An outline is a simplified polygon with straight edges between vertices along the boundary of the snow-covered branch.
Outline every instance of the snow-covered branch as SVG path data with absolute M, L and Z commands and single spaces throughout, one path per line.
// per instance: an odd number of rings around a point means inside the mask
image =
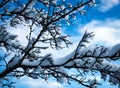
M 119 80 L 120 74 L 119 75 L 120 71 L 120 66 L 115 63 L 113 63 L 107 60 L 110 59 L 108 60 L 113 60 L 113 58 L 120 58 L 119 51 L 120 49 L 118 49 L 119 44 L 116 45 L 111 48 L 111 49 L 103 47 L 99 46 L 101 47 L 96 46 L 92 47 L 93 46 L 89 47 L 91 46 L 86 47 L 84 42 L 88 42 L 87 36 L 85 38 L 85 35 L 90 35 L 92 36 L 92 34 L 90 33 L 87 34 L 85 34 L 82 39 L 81 42 L 76 49 L 77 50 L 75 50 L 68 55 L 63 57 L 56 60 L 56 58 L 52 57 L 51 57 L 50 56 L 51 55 L 47 55 L 47 56 L 46 59 L 42 59 L 44 60 L 39 59 L 36 61 L 31 62 L 29 61 L 23 61 L 23 64 L 22 62 L 21 67 L 36 68 L 39 66 L 44 69 L 52 69 L 56 71 L 58 68 L 62 66 L 65 69 L 72 69 L 70 68 L 78 69 L 89 72 L 90 71 L 94 71 L 94 70 L 99 72 L 101 73 L 101 77 L 103 77 L 104 81 L 108 74 L 110 77 L 110 79 L 111 83 L 116 84 L 114 85 L 119 84 L 120 78 Z M 51 60 L 47 59 L 47 58 L 49 58 L 49 56 L 51 58 Z M 81 50 L 78 50 L 78 47 L 82 47 L 80 48 L 79 49 Z M 64 73 L 68 75 L 70 74 L 68 73 Z M 113 81 L 117 80 L 116 83 Z M 66 75 L 63 77 L 67 77 Z M 117 49 L 114 48 L 118 47 L 117 48 Z M 87 39 L 86 41 L 84 40 Z M 80 45 L 83 44 L 82 46 Z M 85 81 L 81 82 L 82 83 Z M 113 51 L 114 49 L 114 53 Z M 63 74 L 62 72 L 61 74 Z M 111 78 L 112 76 L 112 80 Z M 71 79 L 73 79 L 72 77 Z M 83 40 L 85 41 L 82 41 Z M 45 64 L 44 62 L 45 61 Z
M 72 24 L 72 22 L 76 19 L 78 15 L 82 15 L 86 14 L 86 8 L 90 7 L 95 5 L 95 0 L 82 0 L 79 2 L 75 2 L 75 4 L 71 4 L 70 2 L 66 2 L 65 0 L 30 0 L 23 2 L 20 1 L 22 0 L 1 0 L 0 3 L 0 47 L 4 48 L 4 55 L 0 57 L 0 61 L 1 61 L 0 65 L 1 69 L 3 67 L 2 71 L 0 71 L 0 86 L 1 84 L 4 88 L 4 85 L 11 86 L 11 82 L 7 84 L 3 83 L 3 81 L 9 81 L 8 77 L 14 77 L 19 78 L 25 75 L 34 79 L 42 78 L 46 80 L 51 77 L 55 78 L 58 82 L 62 83 L 66 82 L 69 83 L 73 80 L 84 86 L 92 88 L 94 88 L 99 84 L 94 74 L 95 71 L 101 73 L 101 78 L 105 80 L 108 75 L 109 77 L 109 82 L 115 85 L 119 84 L 120 86 L 120 66 L 113 62 L 119 60 L 120 56 L 120 44 L 115 45 L 110 48 L 103 46 L 97 46 L 91 45 L 90 47 L 89 43 L 94 35 L 93 31 L 92 33 L 85 32 L 81 40 L 73 51 L 69 54 L 60 58 L 53 57 L 51 53 L 42 54 L 43 51 L 47 51 L 51 48 L 56 49 L 62 49 L 72 43 L 67 39 L 69 36 L 62 33 L 61 32 L 62 26 L 67 24 L 68 25 Z M 13 29 L 21 26 L 23 25 L 28 27 L 24 30 L 28 32 L 25 36 L 24 36 L 27 41 L 26 45 L 19 43 L 21 42 L 17 39 L 17 35 L 11 34 L 13 33 L 8 32 L 8 27 L 13 28 Z M 93 78 L 95 79 L 88 79 L 85 74 L 87 73 L 95 77 Z M 68 72 L 72 70 L 76 71 L 75 72 L 74 74 L 70 72 Z

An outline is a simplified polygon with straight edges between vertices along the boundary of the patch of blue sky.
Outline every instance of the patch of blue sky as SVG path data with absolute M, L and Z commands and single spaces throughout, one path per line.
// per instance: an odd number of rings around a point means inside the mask
M 64 32 L 69 34 L 73 36 L 78 36 L 79 35 L 78 30 L 81 30 L 77 28 L 80 28 L 81 25 L 81 27 L 90 22 L 93 20 L 98 20 L 103 21 L 109 18 L 112 19 L 120 19 L 120 15 L 118 14 L 120 14 L 120 10 L 117 8 L 120 8 L 120 5 L 118 5 L 109 10 L 105 12 L 102 12 L 98 10 L 100 8 L 101 4 L 100 3 L 95 7 L 93 7 L 86 10 L 87 14 L 86 12 L 86 15 L 77 15 L 76 19 L 77 17 L 77 19 L 73 21 L 73 25 L 64 25 L 63 27 L 64 31 L 63 29 Z
M 5 55 L 5 49 L 2 47 L 0 47 L 0 72 L 1 72 L 6 68 L 5 65 L 4 57 Z

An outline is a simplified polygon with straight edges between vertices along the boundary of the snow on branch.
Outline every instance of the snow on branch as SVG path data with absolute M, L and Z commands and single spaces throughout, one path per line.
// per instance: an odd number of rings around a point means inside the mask
M 21 42 L 20 44 L 19 40 L 15 39 L 17 38 L 17 35 L 14 35 L 10 33 L 7 31 L 6 32 L 6 28 L 4 26 L 0 26 L 0 46 L 1 46 L 5 47 L 7 51 L 16 51 L 17 49 L 21 49 Z
M 118 85 L 120 81 L 119 76 L 120 78 L 120 66 L 106 60 L 109 58 L 109 59 L 113 58 L 113 56 L 109 56 L 109 52 L 111 52 L 111 50 L 107 48 L 100 46 L 94 46 L 94 47 L 83 45 L 81 47 L 81 44 L 85 44 L 86 40 L 88 44 L 87 38 L 89 41 L 89 38 L 93 37 L 93 34 L 91 33 L 85 33 L 83 37 L 77 47 L 80 47 L 78 51 L 78 48 L 72 52 L 68 55 L 55 61 L 56 58 L 53 57 L 49 57 L 51 56 L 50 54 L 45 56 L 44 59 L 39 59 L 36 63 L 36 61 L 24 63 L 24 60 L 23 63 L 22 62 L 21 67 L 35 68 L 39 66 L 43 69 L 48 69 L 50 70 L 50 74 L 52 74 L 58 81 L 62 83 L 63 81 L 67 80 L 67 82 L 69 82 L 69 78 L 67 77 L 70 77 L 70 79 L 77 79 L 75 80 L 82 84 L 87 86 L 89 86 L 83 83 L 87 80 L 85 78 L 83 81 L 81 77 L 81 81 L 78 81 L 79 76 L 81 76 L 80 74 L 84 74 L 78 71 L 79 75 L 75 78 L 70 76 L 69 73 L 65 72 L 64 74 L 64 71 L 60 72 L 56 71 L 62 66 L 62 69 L 69 69 L 73 68 L 76 69 L 81 70 L 88 73 L 88 72 L 97 71 L 101 73 L 101 76 L 104 80 L 108 74 L 110 78 L 110 82 L 116 85 L 117 83 Z M 114 57 L 120 57 L 120 56 L 116 56 L 119 54 L 114 54 Z M 59 80 L 59 78 L 58 73 L 62 74 L 61 75 Z M 56 75 L 53 75 L 54 72 L 56 72 Z M 95 82 L 94 86 L 96 86 L 97 83 Z M 117 51 L 114 52 L 116 52 L 119 51 L 117 48 Z M 116 45 L 112 47 L 116 47 Z M 116 79 L 116 83 L 114 82 Z M 51 59 L 46 59 L 49 58 Z M 77 56 L 76 54 L 77 52 Z M 45 60 L 45 64 L 44 62 Z M 82 48 L 84 49 L 81 49 Z
M 69 3 L 64 0 L 30 0 L 25 2 L 21 2 L 21 0 L 2 0 L 0 3 L 0 22 L 1 20 L 0 27 L 0 47 L 4 47 L 6 49 L 6 53 L 5 56 L 0 58 L 0 62 L 1 61 L 4 63 L 0 64 L 0 67 L 4 66 L 5 67 L 1 73 L 0 71 L 0 84 L 4 85 L 11 86 L 12 83 L 5 84 L 1 81 L 9 81 L 8 77 L 14 77 L 19 78 L 25 75 L 34 79 L 42 78 L 46 80 L 51 77 L 55 78 L 58 82 L 62 83 L 66 82 L 70 84 L 72 80 L 75 81 L 84 86 L 92 88 L 96 88 L 96 86 L 100 84 L 99 83 L 96 77 L 95 72 L 101 73 L 101 75 L 100 75 L 102 79 L 107 80 L 107 76 L 109 76 L 109 82 L 112 84 L 116 85 L 120 85 L 120 65 L 115 64 L 117 63 L 112 63 L 112 61 L 118 61 L 120 57 L 120 44 L 115 45 L 110 48 L 102 46 L 92 46 L 88 45 L 94 35 L 93 31 L 90 33 L 86 31 L 78 45 L 75 50 L 74 50 L 69 54 L 60 58 L 52 57 L 52 53 L 48 54 L 42 55 L 42 50 L 46 51 L 50 48 L 62 49 L 63 48 L 72 43 L 66 38 L 70 36 L 68 35 L 64 35 L 60 32 L 63 27 L 61 26 L 66 25 L 74 24 L 72 22 L 77 18 L 78 14 L 82 15 L 86 14 L 87 9 L 86 8 L 93 6 L 96 4 L 95 0 L 82 0 L 79 2 L 75 2 L 75 4 Z M 30 30 L 26 36 L 28 43 L 27 46 L 22 46 L 22 44 L 16 39 L 18 35 L 14 35 L 8 32 L 6 26 L 8 24 L 12 27 L 17 28 L 17 25 L 22 25 L 20 24 L 27 26 Z M 87 79 L 89 74 L 94 77 L 92 78 L 94 79 Z M 72 71 L 76 72 L 74 74 L 68 71 Z M 40 29 L 36 28 L 34 27 L 40 27 Z M 4 26 L 4 23 L 8 23 L 6 24 Z

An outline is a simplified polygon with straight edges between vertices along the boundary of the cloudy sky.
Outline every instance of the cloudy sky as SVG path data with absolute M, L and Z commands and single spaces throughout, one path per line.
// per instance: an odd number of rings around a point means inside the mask
M 95 8 L 93 8 L 89 9 L 86 16 L 79 16 L 75 22 L 75 23 L 76 24 L 64 27 L 63 28 L 63 32 L 65 33 L 69 33 L 71 36 L 71 41 L 74 43 L 68 48 L 63 51 L 67 54 L 71 52 L 76 46 L 86 29 L 89 31 L 94 31 L 95 35 L 94 39 L 91 42 L 91 44 L 100 44 L 108 46 L 116 45 L 114 44 L 120 43 L 120 8 L 120 0 L 100 0 L 101 4 L 100 2 Z M 57 83 L 56 81 L 50 80 L 50 82 L 47 82 L 41 79 L 39 80 L 34 80 L 30 78 L 23 77 L 22 79 L 18 80 L 17 79 L 18 83 L 16 84 L 17 88 L 43 88 L 44 85 L 44 88 L 84 88 L 79 85 L 78 87 L 78 84 L 73 82 L 72 85 L 64 84 Z M 17 29 L 13 31 L 20 36 L 18 37 L 21 41 L 24 40 L 22 36 L 25 35 L 27 31 L 21 29 L 26 29 L 24 28 L 26 27 L 22 28 L 19 27 L 20 30 L 18 31 Z M 106 82 L 101 86 L 98 88 L 118 88 L 115 86 L 110 86 L 109 83 Z M 49 51 L 57 54 L 54 54 L 55 57 L 59 57 L 63 54 L 62 51 L 63 50 L 57 51 L 51 50 Z M 19 35 L 22 33 L 24 35 Z M 73 0 L 68 0 L 71 1 L 73 2 Z M 100 1 L 99 0 L 95 0 L 98 1 Z

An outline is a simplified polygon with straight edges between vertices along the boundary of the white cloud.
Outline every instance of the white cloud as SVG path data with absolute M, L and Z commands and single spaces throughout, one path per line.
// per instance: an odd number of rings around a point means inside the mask
M 93 20 L 82 27 L 82 30 L 79 31 L 83 33 L 87 28 L 89 31 L 94 31 L 95 37 L 93 39 L 92 43 L 95 43 L 100 44 L 98 43 L 102 44 L 100 43 L 107 45 L 113 45 L 119 43 L 120 43 L 120 24 L 119 26 L 120 22 L 120 19 L 106 19 L 105 21 Z
M 83 35 L 86 30 L 86 29 L 91 32 L 93 32 L 93 30 L 95 35 L 93 39 L 92 41 L 91 39 L 91 44 L 92 44 L 96 45 L 95 44 L 110 46 L 114 45 L 118 43 L 120 43 L 120 19 L 106 19 L 103 21 L 97 20 L 93 20 L 90 22 L 82 26 L 80 25 L 79 31 L 80 32 L 78 33 Z M 80 41 L 82 36 L 73 36 L 70 38 L 73 43 L 70 47 L 69 45 L 69 48 L 67 48 L 60 50 L 56 50 L 58 51 L 51 49 L 50 49 L 44 52 L 44 53 L 48 52 L 46 53 L 52 53 L 52 56 L 59 59 L 59 58 L 67 55 L 73 51 L 77 46 L 79 41 Z
M 8 26 L 8 31 L 13 34 L 17 35 L 17 39 L 20 41 L 23 46 L 26 46 L 28 42 L 27 38 L 26 38 L 29 34 L 30 33 L 30 29 L 28 25 L 30 24 L 26 24 L 26 26 L 21 24 L 19 25 L 16 26 L 18 27 L 12 27 Z M 36 37 L 37 34 L 38 36 L 38 34 L 41 29 L 39 26 L 39 28 L 35 26 L 33 26 L 33 29 L 35 29 L 33 33 L 32 31 L 31 37 L 32 36 Z
M 22 85 L 24 85 L 21 87 L 34 88 L 44 88 L 42 87 L 47 88 L 63 88 L 63 86 L 59 83 L 55 81 L 49 81 L 49 82 L 42 79 L 34 79 L 27 77 L 23 77 L 22 79 L 16 80 L 20 83 L 16 84 L 18 88 L 19 87 Z
M 13 34 L 17 35 L 17 39 L 21 42 L 21 44 L 26 45 L 27 45 L 27 38 L 26 37 L 29 33 L 29 28 L 27 26 L 19 25 L 16 27 L 18 28 L 8 27 L 9 30 L 8 31 Z
M 92 42 L 94 43 L 98 42 L 97 43 L 105 42 L 109 44 L 113 44 L 112 45 L 120 42 L 120 37 L 119 39 L 120 35 L 119 35 L 120 33 L 120 19 L 106 19 L 105 21 L 93 20 L 90 22 L 82 26 L 84 27 L 80 28 L 80 35 L 82 31 L 82 35 L 84 33 L 86 29 L 90 31 L 95 31 L 95 36 Z M 53 55 L 53 57 L 60 58 L 58 57 L 62 57 L 73 51 L 77 46 L 77 45 L 81 38 L 81 36 L 73 36 L 69 39 L 73 42 L 73 45 L 69 46 L 69 48 L 66 48 L 61 50 L 51 49 L 43 51 L 42 53 L 46 54 L 47 53 L 52 53 Z M 29 33 L 29 28 L 27 26 L 19 25 L 18 27 L 13 29 L 9 30 L 11 32 L 18 35 L 18 38 L 24 45 L 27 44 L 26 34 L 27 36 Z M 37 33 L 39 33 L 38 31 Z M 34 35 L 36 35 L 35 33 Z
M 51 53 L 53 57 L 58 58 L 62 57 L 70 53 L 77 47 L 77 43 L 79 42 L 78 39 L 80 40 L 80 37 L 70 37 L 72 38 L 68 38 L 73 42 L 75 42 L 67 48 L 60 49 L 58 50 L 50 48 L 46 50 L 43 50 L 41 54 L 41 55 L 45 55 Z M 22 25 L 17 25 L 17 28 L 9 27 L 8 28 L 9 30 L 8 31 L 13 34 L 17 35 L 17 39 L 20 41 L 23 46 L 26 46 L 28 42 L 27 38 L 25 37 L 29 35 L 30 30 L 28 26 Z M 35 37 L 36 37 L 41 29 L 36 27 L 33 28 L 36 28 L 36 32 L 35 30 L 33 34 L 31 35 Z M 46 46 L 48 44 L 42 43 L 42 45 Z M 62 34 L 64 34 L 63 31 Z
M 107 11 L 117 5 L 120 4 L 120 0 L 101 0 L 101 4 L 99 5 L 101 5 L 99 9 L 99 10 L 103 12 Z

